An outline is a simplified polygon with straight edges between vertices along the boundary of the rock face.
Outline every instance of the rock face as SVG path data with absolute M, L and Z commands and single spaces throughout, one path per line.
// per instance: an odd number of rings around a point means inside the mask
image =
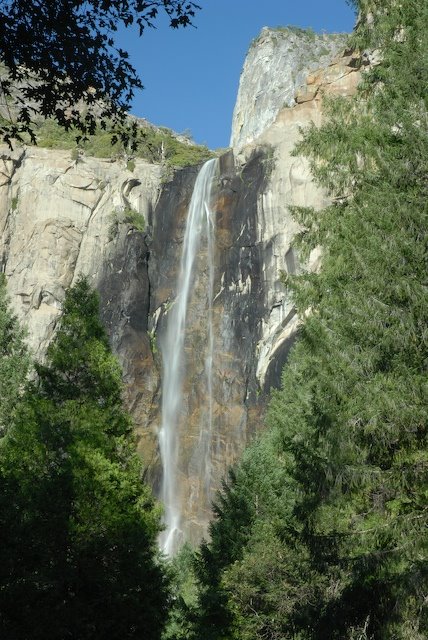
M 258 242 L 263 260 L 263 280 L 266 284 L 264 291 L 263 313 L 260 317 L 260 333 L 255 354 L 257 380 L 263 390 L 276 384 L 298 326 L 298 321 L 283 282 L 282 274 L 293 273 L 302 266 L 298 264 L 298 258 L 292 246 L 292 241 L 299 229 L 290 212 L 290 206 L 306 206 L 320 209 L 329 204 L 326 196 L 313 182 L 307 160 L 301 157 L 293 157 L 292 152 L 296 143 L 301 138 L 301 130 L 313 123 L 320 125 L 322 117 L 322 100 L 324 95 L 353 95 L 361 77 L 360 62 L 356 55 L 337 55 L 326 68 L 308 74 L 305 85 L 297 92 L 294 105 L 280 110 L 272 124 L 268 127 L 251 143 L 235 150 L 237 166 L 245 166 L 257 150 L 269 150 L 263 164 L 269 166 L 269 177 L 265 188 L 258 193 L 257 216 Z M 320 250 L 315 250 L 304 268 L 316 270 L 320 263 Z
M 231 154 L 222 158 L 218 183 L 214 188 L 215 197 L 212 205 L 216 220 L 216 237 L 213 300 L 213 332 L 212 421 L 208 416 L 210 403 L 208 384 L 204 373 L 208 339 L 207 313 L 209 278 L 206 258 L 207 244 L 202 240 L 196 263 L 196 271 L 188 306 L 183 365 L 185 369 L 184 392 L 181 414 L 178 422 L 180 497 L 182 518 L 181 527 L 184 537 L 195 543 L 206 533 L 211 511 L 211 502 L 229 466 L 235 462 L 249 440 L 251 427 L 249 415 L 258 413 L 257 402 L 260 393 L 255 374 L 255 353 L 264 303 L 261 247 L 257 241 L 257 200 L 264 187 L 265 175 L 262 152 L 256 152 L 237 175 Z M 151 299 L 151 329 L 162 342 L 170 309 L 177 296 L 176 290 L 188 203 L 195 178 L 194 170 L 180 173 L 162 194 L 155 213 L 149 272 L 154 294 Z M 159 431 L 161 417 L 158 413 L 154 418 L 153 431 Z M 161 470 L 158 459 L 158 479 Z
M 345 47 L 346 34 L 329 34 L 319 35 L 310 30 L 289 27 L 272 29 L 265 27 L 257 38 L 251 43 L 241 75 L 236 105 L 234 110 L 230 145 L 235 151 L 252 142 L 274 121 L 279 111 L 285 107 L 291 107 L 294 103 L 295 94 L 298 88 L 305 84 L 306 77 L 310 71 L 327 66 L 335 55 Z
M 354 92 L 360 78 L 358 59 L 350 55 L 336 57 L 328 67 L 307 77 L 307 84 L 298 93 L 293 107 L 281 109 L 273 122 L 253 142 L 222 157 L 212 205 L 216 221 L 216 241 L 214 291 L 214 354 L 212 392 L 213 416 L 210 463 L 201 468 L 201 446 L 207 427 L 207 385 L 202 371 L 207 337 L 207 297 L 208 277 L 203 256 L 207 249 L 202 244 L 186 330 L 184 401 L 179 423 L 179 468 L 182 526 L 185 538 L 195 543 L 207 532 L 212 498 L 229 466 L 236 461 L 248 441 L 261 425 L 267 393 L 272 386 L 278 386 L 282 369 L 297 333 L 299 322 L 283 280 L 283 273 L 295 273 L 301 266 L 292 247 L 292 240 L 299 229 L 288 208 L 293 205 L 323 208 L 329 201 L 312 181 L 307 160 L 290 155 L 301 134 L 299 128 L 322 122 L 322 97 L 326 93 L 349 95 Z M 162 193 L 155 211 L 149 272 L 153 293 L 149 327 L 161 340 L 168 311 L 176 296 L 175 289 L 185 225 L 185 214 L 195 177 L 191 170 L 178 174 Z M 305 268 L 318 269 L 321 257 L 320 250 L 314 250 Z M 153 431 L 159 430 L 160 416 L 154 415 Z
M 195 543 L 207 532 L 211 501 L 228 467 L 235 462 L 252 435 L 260 428 L 268 390 L 279 384 L 280 374 L 298 328 L 298 320 L 283 281 L 283 274 L 301 269 L 291 243 L 298 229 L 288 209 L 292 205 L 324 207 L 327 197 L 313 184 L 306 160 L 290 155 L 302 127 L 322 121 L 322 96 L 326 93 L 352 94 L 360 78 L 359 61 L 351 55 L 337 57 L 326 68 L 308 75 L 293 104 L 284 108 L 278 101 L 278 73 L 273 74 L 271 88 L 268 72 L 263 72 L 268 115 L 252 111 L 252 88 L 244 83 L 249 71 L 242 73 L 239 108 L 235 111 L 235 148 L 221 159 L 212 205 L 215 215 L 216 233 L 213 318 L 214 351 L 212 389 L 212 433 L 208 466 L 201 463 L 201 434 L 206 427 L 207 385 L 201 371 L 207 337 L 206 314 L 208 274 L 202 258 L 207 249 L 202 243 L 186 327 L 184 396 L 179 429 L 179 476 L 183 536 Z M 6 149 L 0 151 L 0 232 L 2 236 L 1 259 L 14 309 L 28 327 L 30 344 L 36 357 L 42 358 L 59 318 L 64 292 L 82 272 L 100 291 L 102 317 L 124 371 L 127 404 L 135 419 L 140 449 L 155 491 L 159 492 L 162 474 L 158 443 L 162 365 L 157 343 L 162 338 L 169 309 L 174 302 L 187 210 L 198 168 L 177 171 L 171 181 L 163 184 L 161 167 L 137 160 L 133 173 L 120 163 L 84 158 L 74 161 L 67 152 L 29 148 L 11 153 Z M 274 69 L 277 50 L 270 43 L 276 32 L 265 31 L 250 51 L 253 62 L 272 55 L 268 68 Z M 126 220 L 130 208 L 145 217 L 146 228 L 143 233 Z M 300 83 L 300 76 L 288 79 L 285 67 L 282 80 L 290 90 Z M 306 268 L 318 269 L 320 252 L 314 251 Z M 243 114 L 249 114 L 244 127 L 238 126 Z
M 158 194 L 162 172 L 160 167 L 137 160 L 134 174 L 118 163 L 87 158 L 74 161 L 68 152 L 29 148 L 11 153 L 4 147 L 0 152 L 0 206 L 1 266 L 6 275 L 13 308 L 28 329 L 28 341 L 35 358 L 42 358 L 51 339 L 60 314 L 65 291 L 81 273 L 86 275 L 101 294 L 102 315 L 123 368 L 127 389 L 127 402 L 134 414 L 138 431 L 146 431 L 146 412 L 154 389 L 158 384 L 157 372 L 153 366 L 147 327 L 147 314 L 149 303 L 149 285 L 147 273 L 148 250 L 143 236 L 122 220 L 127 209 L 136 209 L 150 223 Z

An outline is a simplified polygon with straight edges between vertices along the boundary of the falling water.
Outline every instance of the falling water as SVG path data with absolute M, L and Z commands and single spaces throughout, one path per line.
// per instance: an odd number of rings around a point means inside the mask
M 217 168 L 217 159 L 212 159 L 204 164 L 197 177 L 189 208 L 183 245 L 179 277 L 177 283 L 177 297 L 167 316 L 167 324 L 164 337 L 160 344 L 163 362 L 162 406 L 162 421 L 159 436 L 159 441 L 163 475 L 161 496 L 164 504 L 165 514 L 164 518 L 165 530 L 161 537 L 160 544 L 165 554 L 172 555 L 182 540 L 181 521 L 181 508 L 179 490 L 178 465 L 179 442 L 178 437 L 179 420 L 183 393 L 184 344 L 189 295 L 194 281 L 195 259 L 199 249 L 202 237 L 206 235 L 208 254 L 208 290 L 207 329 L 208 341 L 205 364 L 205 371 L 208 401 L 208 417 L 205 432 L 211 435 L 213 410 L 212 387 L 213 347 L 214 341 L 212 321 L 213 317 L 212 304 L 214 273 L 214 224 L 210 208 L 211 190 L 213 181 Z M 206 436 L 203 440 L 204 456 L 208 466 L 209 451 Z M 210 470 L 205 468 L 205 482 L 209 482 Z M 199 445 L 201 446 L 201 433 Z

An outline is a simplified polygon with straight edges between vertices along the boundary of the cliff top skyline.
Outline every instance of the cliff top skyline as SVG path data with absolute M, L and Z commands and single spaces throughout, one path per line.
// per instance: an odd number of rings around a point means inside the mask
M 195 141 L 211 148 L 227 147 L 229 143 L 233 110 L 236 100 L 240 75 L 246 53 L 252 40 L 257 37 L 264 26 L 273 27 L 290 25 L 312 29 L 318 33 L 351 32 L 355 22 L 354 12 L 345 0 L 325 0 L 322 4 L 315 0 L 302 0 L 299 4 L 288 0 L 200 0 L 201 9 L 195 17 L 195 28 L 172 31 L 160 20 L 158 29 L 146 30 L 141 39 L 131 31 L 121 31 L 121 45 L 129 51 L 132 63 L 141 77 L 145 90 L 136 94 L 131 113 L 145 118 L 154 124 L 171 128 L 179 133 L 190 131 Z

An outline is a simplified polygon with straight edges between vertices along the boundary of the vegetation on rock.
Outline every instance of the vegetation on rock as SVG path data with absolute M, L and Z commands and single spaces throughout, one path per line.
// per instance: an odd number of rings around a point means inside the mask
M 35 129 L 36 140 L 39 147 L 71 150 L 75 155 L 75 159 L 79 160 L 79 152 L 88 156 L 114 159 L 127 158 L 127 168 L 132 172 L 135 168 L 135 158 L 141 158 L 150 162 L 162 164 L 171 168 L 181 168 L 186 166 L 200 164 L 214 155 L 206 146 L 193 144 L 189 139 L 182 139 L 167 128 L 156 128 L 146 124 L 140 125 L 136 131 L 134 139 L 136 146 L 133 151 L 129 145 L 123 144 L 119 139 L 112 145 L 112 136 L 114 132 L 114 127 L 103 128 L 99 126 L 84 140 L 76 142 L 76 129 L 66 131 L 53 120 L 39 121 Z
M 145 228 L 145 217 L 140 213 L 129 207 L 124 208 L 126 209 L 112 212 L 112 221 L 109 228 L 109 240 L 113 240 L 117 233 L 120 224 L 127 224 L 136 231 L 140 232 L 144 232 Z

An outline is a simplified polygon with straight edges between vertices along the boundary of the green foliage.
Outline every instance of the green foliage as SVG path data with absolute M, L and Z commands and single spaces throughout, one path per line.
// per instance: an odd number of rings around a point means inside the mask
M 215 518 L 210 527 L 211 542 L 202 544 L 196 559 L 195 568 L 199 586 L 197 614 L 194 620 L 194 629 L 195 639 L 203 636 L 209 639 L 234 637 L 235 611 L 228 594 L 230 590 L 230 578 L 227 568 L 236 566 L 242 559 L 245 547 L 251 538 L 253 527 L 257 528 L 262 513 L 268 508 L 273 522 L 277 522 L 284 510 L 288 511 L 292 498 L 288 494 L 289 484 L 284 474 L 284 468 L 287 463 L 285 457 L 278 466 L 276 456 L 278 441 L 268 438 L 254 445 L 253 455 L 245 455 L 241 465 L 236 472 L 230 471 L 228 482 L 223 484 L 223 490 L 214 505 Z M 275 498 L 275 505 L 268 503 L 268 495 Z M 236 637 L 240 637 L 241 628 Z
M 13 421 L 20 394 L 24 386 L 29 369 L 30 361 L 25 341 L 25 333 L 19 325 L 17 318 L 10 312 L 6 288 L 5 276 L 1 273 L 0 278 L 0 435 L 1 437 Z
M 314 42 L 317 36 L 312 28 L 303 28 L 291 25 L 284 27 L 278 27 L 274 30 L 279 31 L 288 31 L 294 34 Z
M 303 229 L 297 244 L 303 258 L 316 246 L 323 246 L 322 271 L 288 276 L 287 283 L 304 323 L 284 371 L 281 389 L 274 393 L 270 404 L 267 433 L 248 450 L 235 476 L 232 494 L 226 489 L 211 532 L 212 540 L 200 550 L 202 568 L 199 572 L 200 637 L 248 640 L 357 640 L 421 640 L 428 635 L 427 591 L 428 587 L 428 441 L 427 331 L 428 321 L 427 255 L 428 61 L 428 4 L 408 0 L 404 2 L 368 0 L 357 3 L 363 11 L 355 41 L 382 48 L 383 61 L 366 75 L 355 99 L 336 99 L 327 104 L 327 117 L 321 129 L 310 127 L 296 151 L 308 156 L 318 183 L 334 197 L 333 204 L 320 213 L 308 208 L 296 208 L 293 213 Z M 366 18 L 369 8 L 373 12 L 374 28 Z
M 134 171 L 136 166 L 135 158 L 141 158 L 154 163 L 164 164 L 168 167 L 174 167 L 181 168 L 187 166 L 200 164 L 213 157 L 213 153 L 207 147 L 198 145 L 178 138 L 171 130 L 165 128 L 159 129 L 147 126 L 139 127 L 134 139 L 136 146 L 134 152 L 126 145 L 122 144 L 119 140 L 112 144 L 112 137 L 114 133 L 114 128 L 111 124 L 104 127 L 97 126 L 92 133 L 83 138 L 77 144 L 76 139 L 77 131 L 71 127 L 67 132 L 53 120 L 40 121 L 36 129 L 37 144 L 42 147 L 71 150 L 75 154 L 79 150 L 86 155 L 101 158 L 116 158 L 127 157 L 127 153 L 132 153 L 134 157 L 127 161 L 127 170 Z
M 319 50 L 319 54 L 322 58 L 322 56 L 326 56 L 330 54 L 330 51 L 328 47 L 324 46 Z
M 111 126 L 104 130 L 98 126 L 95 130 L 94 133 L 86 136 L 86 139 L 76 142 L 77 130 L 72 128 L 65 130 L 55 121 L 51 119 L 47 119 L 39 122 L 35 131 L 38 145 L 45 148 L 71 150 L 74 157 L 73 159 L 77 159 L 79 151 L 83 152 L 90 156 L 101 158 L 110 158 L 120 155 L 124 153 L 124 146 L 119 142 L 112 144 L 113 130 Z
M 165 578 L 156 559 L 156 540 L 159 530 L 159 510 L 143 481 L 141 464 L 136 452 L 130 421 L 121 404 L 122 389 L 120 369 L 110 350 L 105 332 L 98 318 L 98 298 L 81 279 L 67 294 L 60 326 L 48 351 L 46 364 L 37 366 L 37 377 L 30 385 L 22 400 L 13 425 L 0 445 L 0 628 L 2 637 L 62 640 L 66 637 L 84 640 L 95 639 L 160 638 L 166 606 Z
M 112 240 L 117 233 L 119 224 L 129 224 L 135 231 L 144 232 L 145 228 L 145 220 L 143 215 L 128 206 L 122 210 L 113 212 L 112 219 L 109 230 L 109 239 Z
M 324 36 L 321 34 L 317 34 L 311 27 L 305 28 L 300 27 L 293 25 L 287 25 L 285 26 L 277 26 L 273 28 L 270 28 L 271 31 L 279 33 L 286 33 L 293 34 L 309 42 L 314 42 L 318 39 L 321 40 Z M 343 40 L 345 34 L 339 33 L 328 34 L 328 40 L 334 39 Z M 321 53 L 320 55 L 324 55 L 330 52 L 329 47 L 325 47 L 325 54 Z M 258 38 L 257 38 L 252 42 L 256 42 Z
M 124 217 L 124 222 L 131 225 L 134 229 L 138 231 L 143 232 L 145 228 L 145 220 L 143 214 L 139 213 L 130 207 L 126 207 L 123 213 Z
M 142 82 L 129 60 L 129 54 L 118 45 L 115 35 L 119 28 L 137 27 L 140 37 L 146 28 L 154 27 L 156 19 L 163 10 L 171 28 L 187 27 L 200 7 L 192 1 L 171 0 L 136 2 L 132 0 L 114 0 L 107 2 L 87 1 L 83 12 L 81 3 L 64 0 L 41 4 L 36 0 L 10 0 L 0 5 L 0 22 L 2 26 L 2 37 L 0 41 L 1 87 L 8 117 L 0 121 L 0 137 L 11 146 L 13 139 L 23 141 L 29 137 L 34 144 L 34 114 L 53 119 L 67 132 L 75 127 L 78 137 L 93 134 L 99 121 L 103 129 L 108 122 L 114 122 L 114 136 L 132 147 L 137 131 L 136 123 L 126 118 L 135 92 L 143 88 Z
M 166 153 L 165 158 L 168 165 L 172 167 L 182 168 L 188 166 L 198 165 L 215 156 L 206 146 L 193 144 L 183 143 L 178 140 L 171 134 L 166 134 Z
M 171 596 L 168 620 L 161 640 L 188 640 L 193 635 L 193 622 L 195 615 L 197 604 L 197 589 L 196 578 L 194 568 L 195 555 L 190 546 L 186 544 L 182 547 L 180 551 L 170 562 L 169 568 L 171 575 L 171 583 L 170 594 Z
M 158 352 L 158 348 L 156 332 L 154 328 L 148 332 L 149 339 L 150 343 L 150 348 L 153 355 L 156 355 Z
M 261 160 L 264 172 L 265 177 L 266 181 L 271 175 L 275 167 L 276 162 L 274 149 L 271 145 L 266 145 L 263 150 L 264 156 L 262 160 Z

